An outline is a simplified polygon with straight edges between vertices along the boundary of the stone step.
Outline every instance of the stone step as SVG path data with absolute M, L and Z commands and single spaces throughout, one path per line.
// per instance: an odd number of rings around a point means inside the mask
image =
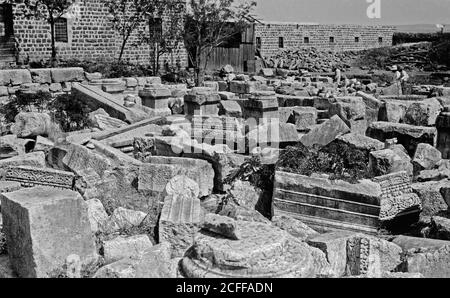
M 276 195 L 277 200 L 282 200 L 288 202 L 299 203 L 321 207 L 332 208 L 337 209 L 369 215 L 378 216 L 380 212 L 380 207 L 376 205 L 367 204 L 348 200 L 344 199 L 339 199 L 307 193 L 288 190 L 282 190 L 276 189 Z
M 291 202 L 280 200 L 276 200 L 274 204 L 276 208 L 284 210 L 289 210 L 299 215 L 305 215 L 314 217 L 319 218 L 323 220 L 332 220 L 353 225 L 359 225 L 364 226 L 371 227 L 375 229 L 379 226 L 379 220 L 378 216 L 376 216 L 349 211 L 333 208 L 318 206 L 302 203 L 295 202 Z

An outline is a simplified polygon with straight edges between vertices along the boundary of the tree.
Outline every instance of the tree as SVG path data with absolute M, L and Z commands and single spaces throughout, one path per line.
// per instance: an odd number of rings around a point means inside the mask
M 141 26 L 142 22 L 147 16 L 147 11 L 150 7 L 152 1 L 144 0 L 107 0 L 106 2 L 110 15 L 110 20 L 112 24 L 113 29 L 120 35 L 121 39 L 121 45 L 118 59 L 119 63 L 122 59 L 122 58 L 126 45 L 132 33 L 136 30 Z
M 24 4 L 22 12 L 25 17 L 33 17 L 39 19 L 44 20 L 50 25 L 51 39 L 51 63 L 54 64 L 56 63 L 56 58 L 57 54 L 55 42 L 55 21 L 62 16 L 68 12 L 69 12 L 72 6 L 77 0 L 18 0 L 14 2 L 19 4 L 22 3 Z
M 184 34 L 185 44 L 189 54 L 189 58 L 194 66 L 196 78 L 196 85 L 199 86 L 203 83 L 205 71 L 213 49 L 219 46 L 225 42 L 231 37 L 243 31 L 247 25 L 247 21 L 250 14 L 256 3 L 256 1 L 235 3 L 235 0 L 189 0 L 189 5 L 186 17 L 186 22 Z
M 155 74 L 159 73 L 160 58 L 163 54 L 172 53 L 176 50 L 183 41 L 184 21 L 185 21 L 184 17 L 185 5 L 179 1 L 160 1 L 157 7 L 150 16 L 149 29 L 148 34 L 142 34 L 139 43 L 145 43 L 150 45 L 153 49 L 153 69 Z

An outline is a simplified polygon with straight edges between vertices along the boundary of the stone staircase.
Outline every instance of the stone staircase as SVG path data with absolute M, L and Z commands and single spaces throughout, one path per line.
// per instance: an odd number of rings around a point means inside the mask
M 1 69 L 8 68 L 12 67 L 16 65 L 15 48 L 15 43 L 13 38 L 9 38 L 8 40 L 4 41 L 0 41 L 0 67 Z

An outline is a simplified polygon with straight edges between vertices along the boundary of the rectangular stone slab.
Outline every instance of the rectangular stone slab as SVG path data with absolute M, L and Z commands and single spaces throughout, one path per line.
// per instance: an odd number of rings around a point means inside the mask
M 27 278 L 52 276 L 61 270 L 67 257 L 73 254 L 78 255 L 83 263 L 93 261 L 97 255 L 93 236 L 88 218 L 86 203 L 77 192 L 52 188 L 34 187 L 0 195 L 1 199 L 3 222 L 3 230 L 6 236 L 9 255 L 13 269 L 21 277 Z

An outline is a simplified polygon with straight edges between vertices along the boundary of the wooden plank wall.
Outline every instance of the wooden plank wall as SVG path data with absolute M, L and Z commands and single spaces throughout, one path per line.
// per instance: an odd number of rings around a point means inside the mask
M 233 66 L 235 72 L 240 72 L 255 73 L 255 49 L 256 51 L 254 40 L 255 33 L 254 30 L 254 26 L 253 24 L 242 33 L 242 40 L 239 47 L 233 48 L 226 48 L 220 47 L 216 48 L 212 51 L 210 59 L 208 63 L 207 70 L 212 71 L 218 70 L 225 65 L 229 64 Z

